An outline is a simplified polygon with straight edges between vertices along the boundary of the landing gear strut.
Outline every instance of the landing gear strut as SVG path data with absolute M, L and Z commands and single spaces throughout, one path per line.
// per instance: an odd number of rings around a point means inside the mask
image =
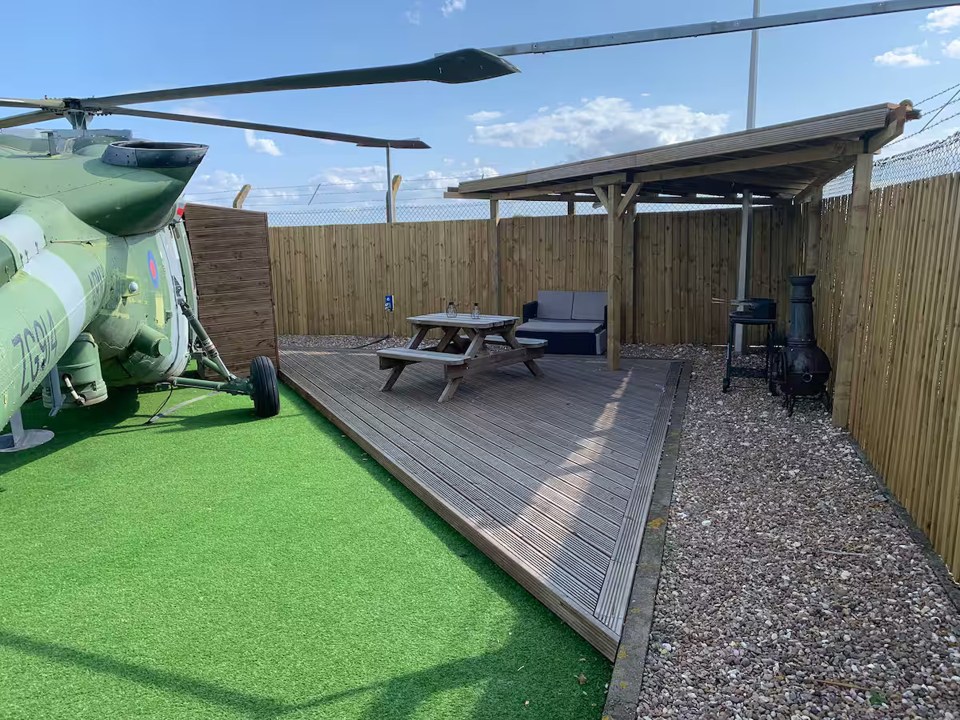
M 256 415 L 262 418 L 273 417 L 279 413 L 279 393 L 277 375 L 273 362 L 267 356 L 257 356 L 251 361 L 249 378 L 241 378 L 232 373 L 226 366 L 213 342 L 184 298 L 178 283 L 177 290 L 177 301 L 195 336 L 198 348 L 193 354 L 198 364 L 224 378 L 222 381 L 216 381 L 182 377 L 173 377 L 169 379 L 171 387 L 187 387 L 224 392 L 234 395 L 246 395 L 252 398 Z

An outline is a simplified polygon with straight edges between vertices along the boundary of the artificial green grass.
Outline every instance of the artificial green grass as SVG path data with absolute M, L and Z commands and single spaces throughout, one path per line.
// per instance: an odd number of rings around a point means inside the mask
M 47 426 L 58 434 L 50 444 L 18 455 L 0 455 L 0 718 L 366 718 L 373 719 L 599 718 L 610 664 L 291 391 L 283 389 L 281 416 L 255 421 L 248 398 L 208 396 L 151 426 L 143 425 L 167 394 L 115 393 L 106 404 L 46 418 L 42 406 L 30 405 L 24 413 L 28 427 Z M 204 393 L 178 389 L 169 405 Z

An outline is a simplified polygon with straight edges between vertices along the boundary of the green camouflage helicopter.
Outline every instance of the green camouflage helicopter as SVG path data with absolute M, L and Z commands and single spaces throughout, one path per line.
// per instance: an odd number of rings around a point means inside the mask
M 231 374 L 195 315 L 196 301 L 189 238 L 175 208 L 181 195 L 207 150 L 205 145 L 132 140 L 86 130 L 92 116 L 125 115 L 240 128 L 354 143 L 364 147 L 428 148 L 421 140 L 395 140 L 129 108 L 134 104 L 238 94 L 415 81 L 465 83 L 507 75 L 518 70 L 497 56 L 470 48 L 411 64 L 318 73 L 100 97 L 29 100 L 0 98 L 0 106 L 30 109 L 25 113 L 0 119 L 0 130 L 66 117 L 74 129 L 73 137 L 50 132 L 47 137 L 30 138 L 0 133 L 0 430 L 10 423 L 13 433 L 0 437 L 0 450 L 24 449 L 52 438 L 50 431 L 24 431 L 18 410 L 41 386 L 45 404 L 55 413 L 62 407 L 81 407 L 104 401 L 109 387 L 168 383 L 173 387 L 197 387 L 251 397 L 258 417 L 274 416 L 280 410 L 276 371 L 268 357 L 254 358 L 248 379 Z M 182 376 L 190 359 L 223 378 L 217 381 Z

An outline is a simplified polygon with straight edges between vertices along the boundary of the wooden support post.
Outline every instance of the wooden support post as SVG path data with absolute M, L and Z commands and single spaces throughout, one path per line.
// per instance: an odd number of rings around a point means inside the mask
M 244 184 L 233 200 L 233 208 L 238 209 L 242 209 L 244 203 L 251 189 L 251 184 Z
M 490 272 L 494 309 L 495 314 L 501 314 L 501 276 L 500 272 L 501 264 L 499 230 L 499 199 L 490 199 L 490 216 L 488 224 L 488 243 L 491 263 Z
M 753 215 L 752 196 L 750 191 L 744 191 L 741 218 L 741 226 L 738 261 L 737 286 L 736 293 L 738 299 L 746 299 L 750 293 L 750 284 L 753 228 Z M 744 325 L 736 325 L 734 329 L 734 349 L 738 354 L 746 351 Z
M 567 201 L 567 215 L 572 216 L 576 214 L 576 203 L 573 201 Z
M 636 213 L 636 202 L 629 202 L 622 219 L 623 275 L 622 281 L 624 342 L 631 343 L 636 343 L 635 301 L 636 255 L 636 231 L 635 227 Z
M 817 274 L 819 267 L 819 254 L 822 205 L 822 187 L 815 189 L 806 205 L 806 233 L 804 245 L 804 273 L 809 274 Z
M 844 254 L 843 285 L 834 373 L 833 422 L 840 427 L 847 427 L 850 413 L 852 387 L 857 359 L 857 341 L 864 254 L 869 222 L 870 190 L 874 155 L 864 153 L 857 156 L 854 167 L 851 206 L 846 235 L 846 250 Z
M 618 210 L 621 199 L 621 186 L 616 184 L 609 184 L 605 193 L 598 193 L 607 209 L 608 279 L 607 302 L 608 309 L 607 338 L 608 369 L 617 371 L 620 367 L 620 354 L 622 311 L 622 275 L 623 269 L 622 252 L 623 226 Z

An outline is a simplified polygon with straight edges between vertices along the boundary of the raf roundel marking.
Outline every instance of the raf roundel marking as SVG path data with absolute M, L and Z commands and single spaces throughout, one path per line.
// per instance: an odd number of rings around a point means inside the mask
M 156 260 L 152 251 L 148 251 L 147 259 L 150 278 L 154 288 L 158 289 L 160 284 L 159 281 L 159 275 Z

